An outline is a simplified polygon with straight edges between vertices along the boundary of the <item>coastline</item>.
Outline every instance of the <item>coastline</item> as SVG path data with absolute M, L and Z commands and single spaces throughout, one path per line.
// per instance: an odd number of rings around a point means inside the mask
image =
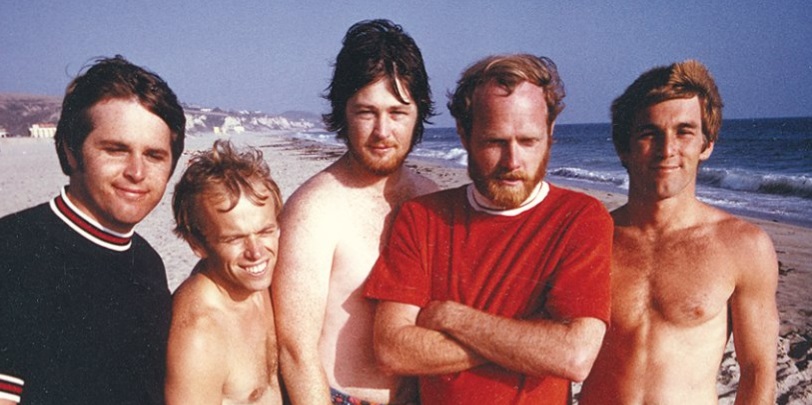
M 778 404 L 800 404 L 812 402 L 812 368 L 807 368 L 812 357 L 812 313 L 808 289 L 812 284 L 812 229 L 768 219 L 745 218 L 760 226 L 772 237 L 780 264 L 777 298 L 781 325 L 780 331 L 778 369 Z M 51 139 L 13 138 L 0 138 L 0 193 L 4 194 L 0 209 L 0 217 L 44 202 L 52 198 L 68 180 L 61 172 Z M 330 164 L 343 153 L 344 148 L 295 138 L 290 131 L 274 131 L 269 133 L 232 135 L 231 139 L 237 145 L 252 145 L 262 150 L 285 200 L 307 179 Z M 192 152 L 209 148 L 219 135 L 209 134 L 187 135 L 186 149 L 170 181 L 163 199 L 150 216 L 137 227 L 137 231 L 144 236 L 161 255 L 166 265 L 170 289 L 174 290 L 188 275 L 197 260 L 189 247 L 172 233 L 171 197 L 174 187 Z M 456 187 L 469 182 L 466 169 L 423 158 L 409 157 L 406 163 L 408 167 L 434 180 L 442 188 Z M 719 403 L 725 404 L 735 390 L 739 373 L 731 353 L 732 342 L 723 360 L 718 386 L 721 397 Z M 554 184 L 586 193 L 600 200 L 611 210 L 625 203 L 626 196 L 618 193 L 579 187 L 553 180 Z

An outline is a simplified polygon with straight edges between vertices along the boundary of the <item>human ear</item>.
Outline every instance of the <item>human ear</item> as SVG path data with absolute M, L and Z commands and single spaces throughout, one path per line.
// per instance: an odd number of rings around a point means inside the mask
M 191 236 L 188 241 L 189 244 L 194 254 L 201 259 L 206 259 L 208 256 L 208 251 L 205 246 L 205 242 L 203 242 L 196 236 Z
M 711 155 L 714 148 L 715 143 L 713 142 L 709 142 L 701 153 L 700 156 L 700 161 L 704 161 L 708 159 Z
M 64 153 L 71 172 L 72 173 L 79 171 L 81 171 L 81 156 L 78 158 L 70 148 L 65 144 L 63 144 L 62 147 Z M 81 155 L 81 150 L 77 152 Z
M 457 120 L 456 126 L 456 130 L 459 137 L 462 145 L 466 151 L 469 151 L 469 138 L 470 134 L 467 134 L 463 125 L 458 121 Z

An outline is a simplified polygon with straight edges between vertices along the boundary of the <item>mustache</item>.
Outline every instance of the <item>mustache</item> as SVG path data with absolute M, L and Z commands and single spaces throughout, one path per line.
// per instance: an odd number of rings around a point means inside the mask
M 397 147 L 397 143 L 393 142 L 370 142 L 366 144 L 369 147 L 377 148 L 380 147 L 392 148 Z
M 529 178 L 528 174 L 523 170 L 515 170 L 510 172 L 502 171 L 495 173 L 492 177 L 497 180 L 505 180 L 509 181 L 522 180 L 528 180 Z

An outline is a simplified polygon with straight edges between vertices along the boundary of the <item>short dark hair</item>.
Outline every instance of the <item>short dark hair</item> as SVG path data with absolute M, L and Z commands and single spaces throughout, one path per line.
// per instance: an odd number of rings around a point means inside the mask
M 638 112 L 655 104 L 672 99 L 698 97 L 702 113 L 702 129 L 705 139 L 705 146 L 716 141 L 721 127 L 723 103 L 715 82 L 707 68 L 697 60 L 687 60 L 682 62 L 653 68 L 640 75 L 625 91 L 622 95 L 613 101 L 611 108 L 613 143 L 618 153 L 628 152 L 633 121 Z
M 349 99 L 362 88 L 385 77 L 389 79 L 395 93 L 402 102 L 406 100 L 395 83 L 400 80 L 408 90 L 410 98 L 417 104 L 417 120 L 412 140 L 412 147 L 421 140 L 425 124 L 430 124 L 429 119 L 435 115 L 428 78 L 420 50 L 413 39 L 398 25 L 388 20 L 378 19 L 358 22 L 349 28 L 343 40 L 343 45 L 336 59 L 333 77 L 324 97 L 331 102 L 332 111 L 322 116 L 328 130 L 336 132 L 337 138 L 347 142 L 347 133 L 346 106 Z
M 131 63 L 119 54 L 112 58 L 100 58 L 82 74 L 73 79 L 67 87 L 55 136 L 55 145 L 63 173 L 70 176 L 72 170 L 67 158 L 68 151 L 76 158 L 80 169 L 83 164 L 83 158 L 81 153 L 82 145 L 94 127 L 88 110 L 100 102 L 112 99 L 137 100 L 143 107 L 163 120 L 170 129 L 171 135 L 172 171 L 184 149 L 185 127 L 185 116 L 176 96 L 163 79 L 158 75 Z
M 486 57 L 469 66 L 463 73 L 457 83 L 456 91 L 448 94 L 449 101 L 447 105 L 452 115 L 465 132 L 465 136 L 469 138 L 473 122 L 473 100 L 476 89 L 488 83 L 493 82 L 506 89 L 509 95 L 521 83 L 528 82 L 542 88 L 544 92 L 549 128 L 566 105 L 563 101 L 565 94 L 564 86 L 554 62 L 546 57 L 527 54 L 508 54 L 506 55 L 494 55 Z
M 172 203 L 172 207 L 176 225 L 174 232 L 188 242 L 197 239 L 200 243 L 205 241 L 199 216 L 199 208 L 200 198 L 205 195 L 224 196 L 229 202 L 228 212 L 238 204 L 240 197 L 244 195 L 257 205 L 265 204 L 269 198 L 274 206 L 278 217 L 282 208 L 282 200 L 279 188 L 271 176 L 270 170 L 263 158 L 263 154 L 259 149 L 248 147 L 242 151 L 237 150 L 231 142 L 223 139 L 215 141 L 211 149 L 199 152 L 192 156 L 186 169 L 175 187 Z M 263 193 L 263 185 L 269 191 L 270 195 Z

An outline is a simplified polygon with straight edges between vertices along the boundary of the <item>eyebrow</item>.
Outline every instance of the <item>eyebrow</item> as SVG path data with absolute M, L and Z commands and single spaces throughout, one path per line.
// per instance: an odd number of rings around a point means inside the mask
M 116 147 L 120 148 L 131 149 L 131 147 L 126 143 L 118 141 L 106 139 L 103 139 L 98 141 L 98 145 L 102 146 L 103 147 Z
M 163 148 L 146 148 L 146 153 L 154 154 L 158 154 L 167 156 L 171 155 L 171 151 Z
M 640 131 L 644 130 L 651 129 L 659 130 L 661 127 L 650 122 L 632 127 L 632 131 Z M 688 128 L 693 129 L 698 128 L 702 125 L 697 123 L 686 121 L 685 122 L 681 122 L 677 124 L 677 129 Z
M 129 150 L 133 149 L 131 145 L 125 142 L 118 141 L 114 140 L 105 139 L 97 141 L 97 144 L 102 147 L 114 147 L 121 148 Z M 145 149 L 145 153 L 150 153 L 171 154 L 171 150 L 169 149 L 158 147 L 149 147 Z
M 693 129 L 698 128 L 702 125 L 692 122 L 683 122 L 678 125 L 678 128 L 688 128 Z
M 257 234 L 266 232 L 271 231 L 275 231 L 279 229 L 278 223 L 274 223 L 267 226 L 255 232 L 225 232 L 220 234 L 217 238 L 218 240 L 235 239 L 243 238 L 255 233 Z

